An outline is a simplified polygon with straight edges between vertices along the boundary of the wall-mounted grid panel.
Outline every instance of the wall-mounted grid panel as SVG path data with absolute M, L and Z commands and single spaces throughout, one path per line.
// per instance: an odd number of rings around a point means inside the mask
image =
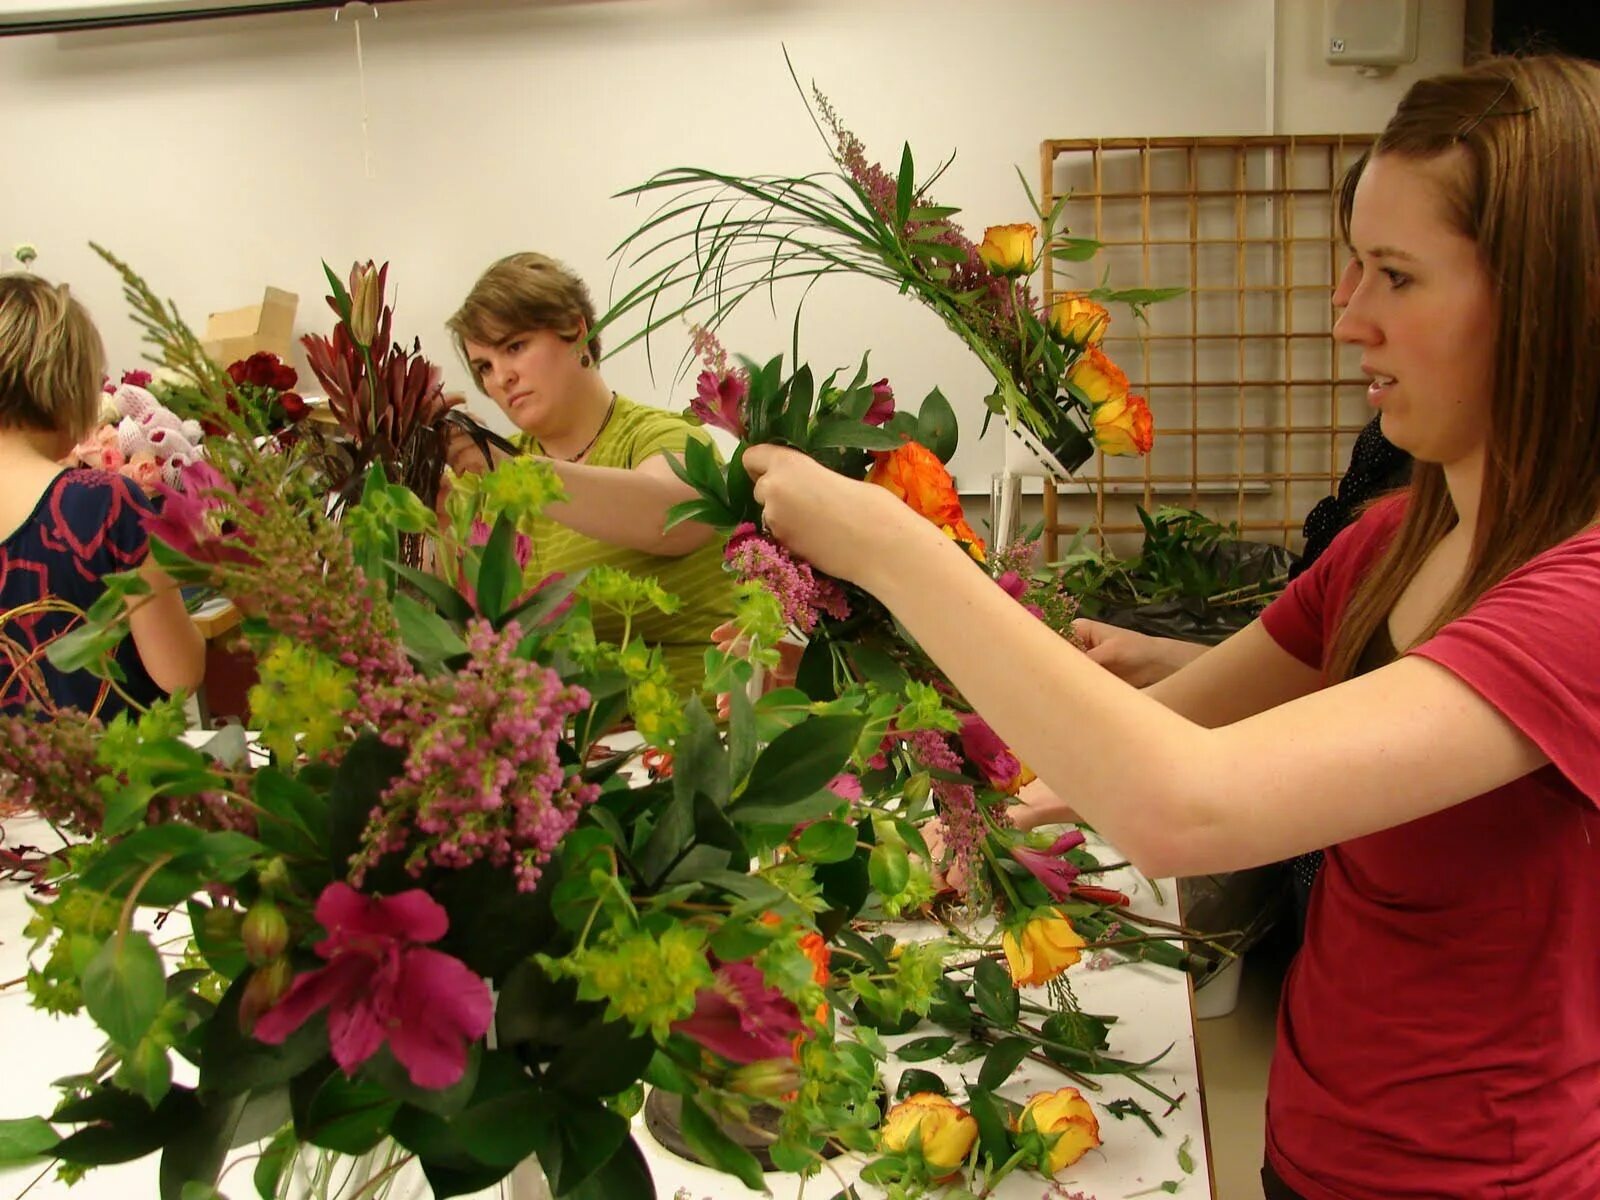
M 1044 205 L 1067 194 L 1057 234 L 1095 238 L 1104 248 L 1087 264 L 1044 262 L 1045 301 L 1107 281 L 1114 288 L 1185 288 L 1185 295 L 1150 307 L 1141 327 L 1122 306 L 1114 309 L 1105 348 L 1151 405 L 1156 431 L 1155 449 L 1145 459 L 1095 457 L 1072 483 L 1045 488 L 1046 553 L 1054 558 L 1062 537 L 1082 529 L 1125 554 L 1138 546 L 1136 506 L 1182 505 L 1239 525 L 1248 537 L 1298 548 L 1301 524 L 1310 507 L 1334 488 L 1368 415 L 1358 350 L 1334 342 L 1331 293 L 1346 256 L 1336 214 L 1339 183 L 1347 167 L 1371 144 L 1372 134 L 1304 136 L 1046 140 L 1041 147 Z

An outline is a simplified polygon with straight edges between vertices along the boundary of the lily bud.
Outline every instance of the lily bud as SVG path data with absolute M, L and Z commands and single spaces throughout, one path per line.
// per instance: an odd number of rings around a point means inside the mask
M 282 912 L 274 902 L 263 898 L 251 908 L 243 920 L 241 935 L 247 957 L 253 965 L 261 966 L 279 958 L 287 947 L 289 936 L 289 926 Z
M 353 267 L 350 281 L 351 311 L 349 322 L 351 336 L 361 346 L 370 347 L 376 335 L 382 298 L 381 280 L 379 272 L 370 261 Z
M 728 1075 L 727 1086 L 734 1093 L 761 1100 L 777 1100 L 794 1094 L 801 1084 L 801 1071 L 792 1059 L 774 1058 L 761 1060 L 737 1068 Z
M 238 1013 L 239 1031 L 246 1036 L 251 1035 L 258 1020 L 282 998 L 292 983 L 293 971 L 288 958 L 277 958 L 252 972 L 241 997 Z

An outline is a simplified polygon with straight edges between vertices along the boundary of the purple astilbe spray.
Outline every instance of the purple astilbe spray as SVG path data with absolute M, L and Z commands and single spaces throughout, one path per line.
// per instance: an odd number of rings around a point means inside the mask
M 367 871 L 388 854 L 405 852 L 407 870 L 416 877 L 429 865 L 457 870 L 481 860 L 513 870 L 519 890 L 533 890 L 552 851 L 600 789 L 568 777 L 556 751 L 568 718 L 589 706 L 589 694 L 581 687 L 565 684 L 553 670 L 515 656 L 523 630 L 512 620 L 497 634 L 487 622 L 474 620 L 467 627 L 468 664 L 457 674 L 435 678 L 413 677 L 365 697 L 363 716 L 385 743 L 408 752 L 401 773 L 379 797 L 352 863 L 351 881 L 359 887 Z
M 742 582 L 757 581 L 778 599 L 785 621 L 803 633 L 809 633 L 816 625 L 819 611 L 837 619 L 848 618 L 849 610 L 842 588 L 832 579 L 819 579 L 807 563 L 793 559 L 785 549 L 767 537 L 753 523 L 745 522 L 738 526 L 729 539 L 724 552 L 725 561 Z

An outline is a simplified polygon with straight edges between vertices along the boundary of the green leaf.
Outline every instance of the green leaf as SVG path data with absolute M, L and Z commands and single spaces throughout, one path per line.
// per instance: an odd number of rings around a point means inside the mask
M 575 1188 L 563 1194 L 562 1200 L 656 1200 L 656 1192 L 649 1167 L 636 1142 L 631 1137 L 622 1143 L 607 1162 L 589 1178 Z
M 981 1087 L 968 1087 L 966 1108 L 978 1125 L 980 1145 L 984 1153 L 996 1167 L 1009 1159 L 1011 1149 L 1004 1109 L 991 1090 Z
M 1064 261 L 1081 262 L 1091 260 L 1101 248 L 1101 243 L 1093 239 L 1072 237 L 1060 237 L 1051 243 L 1051 256 Z
M 111 937 L 101 948 L 86 970 L 83 979 L 84 1000 L 91 1016 L 117 1046 L 129 1051 L 136 1047 L 149 1029 L 165 1000 L 165 979 L 159 957 L 147 934 L 123 932 Z
M 648 1037 L 634 1036 L 624 1022 L 596 1022 L 567 1042 L 546 1070 L 544 1081 L 546 1085 L 574 1094 L 600 1098 L 621 1092 L 639 1079 L 653 1058 L 655 1051 L 654 1042 Z
M 629 1138 L 629 1122 L 597 1102 L 569 1098 L 554 1107 L 559 1143 L 557 1162 L 552 1181 L 554 1194 L 565 1197 L 580 1186 L 606 1164 Z M 548 1151 L 540 1151 L 541 1164 L 547 1163 Z
M 900 1060 L 906 1062 L 920 1062 L 941 1057 L 950 1051 L 955 1045 L 955 1038 L 941 1035 L 918 1038 L 896 1047 L 893 1054 Z
M 990 1022 L 1001 1028 L 1010 1028 L 1016 1023 L 1020 1009 L 1020 998 L 1006 968 L 992 958 L 980 959 L 974 970 L 974 997 L 979 1009 Z
M 401 1103 L 378 1084 L 346 1077 L 341 1070 L 332 1071 L 312 1097 L 304 1113 L 297 1122 L 297 1134 L 307 1143 L 352 1156 L 363 1154 L 377 1146 L 387 1134 Z
M 766 1186 L 759 1163 L 749 1151 L 738 1145 L 692 1097 L 682 1097 L 681 1128 L 688 1146 L 708 1165 L 736 1177 L 753 1191 L 766 1191 Z
M 259 1196 L 271 1200 L 278 1195 L 279 1183 L 285 1170 L 290 1166 L 298 1151 L 299 1143 L 292 1127 L 286 1127 L 278 1132 L 261 1156 L 256 1166 L 252 1180 Z
M 831 863 L 844 861 L 854 855 L 857 844 L 857 831 L 854 826 L 837 820 L 826 820 L 811 824 L 802 833 L 796 843 L 796 852 L 803 858 L 816 863 Z
M 1186 1174 L 1193 1174 L 1196 1169 L 1196 1165 L 1190 1150 L 1192 1136 L 1185 1136 L 1177 1151 L 1177 1162 L 1181 1170 Z
M 896 212 L 897 231 L 906 225 L 912 209 L 915 192 L 914 168 L 912 151 L 909 142 L 904 142 L 899 172 L 897 179 Z
M 843 715 L 813 717 L 779 734 L 762 753 L 751 770 L 746 786 L 735 806 L 748 800 L 772 806 L 808 797 L 817 792 L 845 768 L 865 722 L 865 718 Z
M 903 1071 L 896 1085 L 895 1095 L 898 1100 L 914 1094 L 928 1092 L 940 1095 L 948 1095 L 948 1085 L 939 1075 L 926 1070 L 914 1068 Z
M 1000 1040 L 989 1052 L 979 1073 L 979 1086 L 992 1090 L 998 1088 L 1008 1081 L 1014 1072 L 1032 1048 L 1033 1042 L 1021 1037 L 1011 1037 Z
M 1045 1020 L 1041 1028 L 1044 1035 L 1052 1041 L 1081 1050 L 1091 1052 L 1108 1048 L 1108 1034 L 1110 1023 L 1103 1018 L 1080 1011 L 1067 1011 L 1054 1014 Z
M 435 611 L 425 607 L 408 594 L 400 591 L 393 597 L 392 606 L 405 647 L 412 657 L 423 663 L 441 662 L 469 652 L 466 644 L 455 628 Z
M 952 406 L 936 386 L 926 396 L 918 413 L 915 439 L 930 450 L 943 462 L 948 462 L 957 448 L 959 436 L 959 424 Z
M 873 887 L 883 897 L 897 897 L 906 887 L 910 879 L 910 862 L 905 848 L 897 844 L 881 844 L 874 847 L 869 858 L 869 878 Z
M 728 810 L 729 816 L 736 825 L 748 826 L 767 825 L 780 825 L 789 827 L 832 814 L 845 802 L 834 792 L 824 789 L 808 797 L 783 804 L 771 805 L 758 802 L 744 801 Z
M 37 1116 L 19 1119 L 0 1121 L 0 1168 L 21 1164 L 41 1157 L 53 1149 L 61 1139 L 49 1123 Z
M 522 594 L 522 570 L 516 561 L 514 549 L 516 533 L 514 522 L 508 515 L 501 513 L 478 557 L 475 584 L 479 609 L 491 623 L 498 627 L 503 616 Z
M 808 440 L 808 450 L 831 448 L 877 450 L 892 451 L 902 445 L 903 439 L 880 428 L 850 418 L 831 418 L 818 423 Z
M 390 562 L 388 567 L 419 590 L 432 603 L 439 614 L 450 620 L 463 622 L 474 616 L 474 610 L 463 596 L 438 577 L 400 563 Z
M 700 697 L 691 695 L 683 708 L 688 729 L 675 741 L 672 783 L 674 798 L 681 803 L 690 800 L 696 793 L 708 797 L 719 808 L 726 806 L 731 790 L 729 755 L 723 745 L 716 728 Z
M 159 1172 L 159 1183 L 162 1200 L 188 1200 L 192 1196 L 218 1196 L 216 1185 L 232 1142 L 232 1135 L 248 1100 L 240 1095 L 232 1097 L 213 1097 L 195 1104 L 182 1120 L 174 1123 L 172 1135 L 163 1148 Z

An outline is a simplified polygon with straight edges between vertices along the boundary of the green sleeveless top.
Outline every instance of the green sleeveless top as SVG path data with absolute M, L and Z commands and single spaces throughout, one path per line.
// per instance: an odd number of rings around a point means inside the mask
M 571 572 L 603 564 L 622 569 L 637 577 L 651 577 L 683 603 L 678 612 L 667 616 L 651 608 L 634 616 L 633 633 L 661 649 L 679 691 L 698 690 L 704 683 L 704 654 L 711 642 L 711 631 L 733 614 L 734 577 L 724 569 L 720 537 L 679 558 L 656 555 L 592 539 L 542 515 L 533 529 L 533 561 L 543 572 Z M 690 438 L 712 445 L 708 435 L 679 415 L 618 396 L 612 413 L 582 465 L 631 470 L 664 451 L 681 457 Z M 596 611 L 594 625 L 598 640 L 619 642 L 623 633 L 623 621 L 615 613 Z M 519 440 L 523 451 L 543 453 L 538 439 L 526 434 Z

